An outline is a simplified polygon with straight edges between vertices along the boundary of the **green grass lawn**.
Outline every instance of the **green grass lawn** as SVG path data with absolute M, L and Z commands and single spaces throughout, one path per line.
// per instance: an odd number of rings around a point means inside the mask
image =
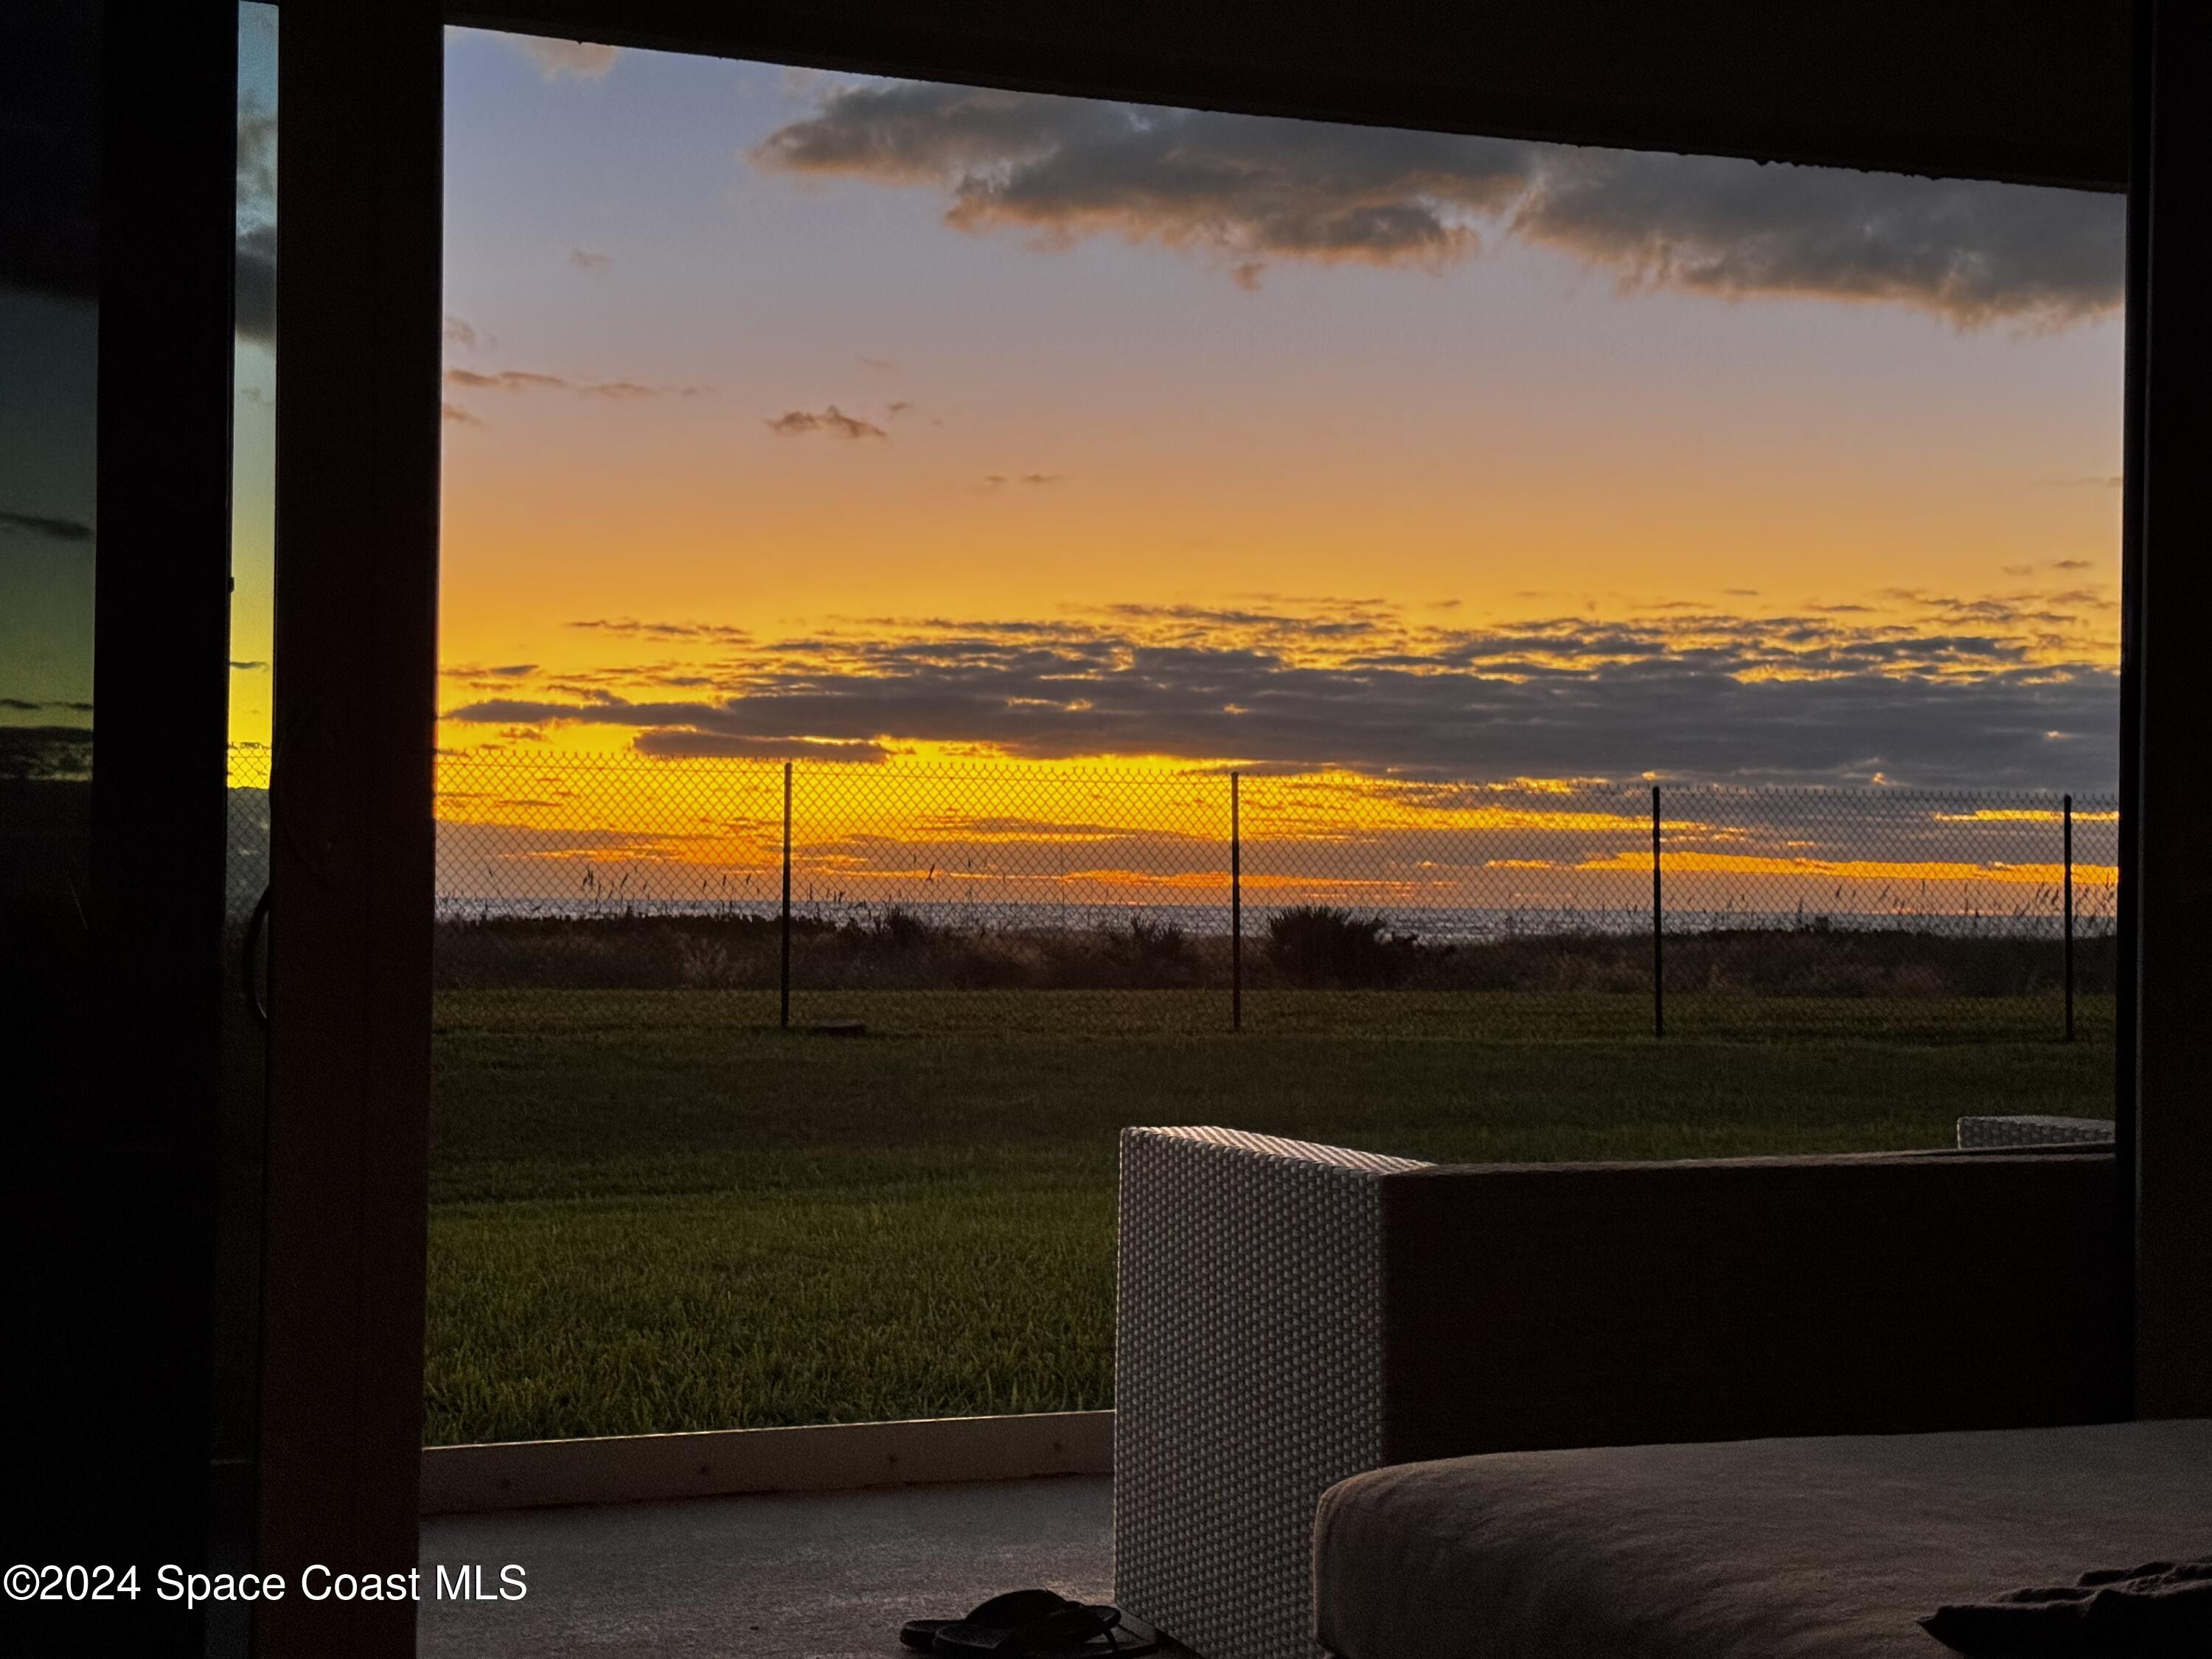
M 438 1000 L 428 1371 L 432 1443 L 1098 1407 L 1110 1405 L 1114 1139 L 1125 1124 L 1214 1123 L 1439 1159 L 1638 1158 L 1948 1146 L 1956 1115 L 1978 1111 L 2110 1114 L 2111 1002 L 2084 1002 L 2079 1042 L 2056 1042 L 2056 1009 L 2029 1000 L 1671 1002 L 1667 1040 L 1651 1040 L 1649 1004 L 1632 997 L 1268 991 L 1247 998 L 1245 1031 L 1231 1035 L 1220 994 L 1174 992 L 876 992 L 802 997 L 799 1018 L 864 1018 L 862 1038 L 779 1032 L 769 994 L 540 991 L 443 993 Z

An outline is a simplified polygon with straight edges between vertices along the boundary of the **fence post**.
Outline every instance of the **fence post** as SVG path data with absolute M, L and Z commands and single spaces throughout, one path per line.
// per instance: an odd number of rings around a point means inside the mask
M 2074 866 L 2072 802 L 2070 793 L 2062 796 L 2063 878 L 2063 940 L 2064 1040 L 2071 1043 L 2075 1039 L 2075 915 L 2073 869 Z
M 1663 906 L 1662 863 L 1662 788 L 1655 784 L 1651 790 L 1651 864 L 1653 939 L 1653 1008 L 1655 1040 L 1664 1036 L 1663 975 Z
M 1240 775 L 1233 771 L 1231 775 L 1231 825 L 1232 1030 L 1241 1031 L 1243 979 L 1242 969 L 1241 845 Z
M 783 802 L 781 859 L 781 894 L 780 936 L 780 1028 L 789 1028 L 791 1006 L 793 762 L 786 761 L 783 769 Z

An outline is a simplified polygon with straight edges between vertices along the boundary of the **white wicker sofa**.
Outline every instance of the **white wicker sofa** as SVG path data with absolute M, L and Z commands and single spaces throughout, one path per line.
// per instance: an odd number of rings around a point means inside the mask
M 2085 1424 L 2119 1417 L 2116 1201 L 2109 1148 L 1569 1165 L 1436 1165 L 1216 1128 L 1137 1128 L 1122 1135 L 1115 1454 L 1116 1601 L 1209 1659 L 1313 1659 L 1313 1515 L 1323 1492 L 1350 1477 L 1391 1465 L 1499 1451 Z

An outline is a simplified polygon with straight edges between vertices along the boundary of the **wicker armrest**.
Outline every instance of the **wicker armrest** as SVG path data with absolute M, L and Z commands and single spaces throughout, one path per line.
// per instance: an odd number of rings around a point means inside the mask
M 1121 1136 L 1115 1504 L 1115 1592 L 1118 1604 L 1212 1659 L 1310 1652 L 1310 1516 L 1323 1490 L 1382 1462 L 1382 1178 L 1427 1166 L 1412 1161 L 1216 1128 L 1128 1128 Z

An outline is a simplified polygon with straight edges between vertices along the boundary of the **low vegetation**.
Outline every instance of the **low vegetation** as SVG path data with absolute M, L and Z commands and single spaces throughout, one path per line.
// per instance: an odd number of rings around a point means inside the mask
M 1643 999 L 1593 994 L 1261 989 L 1246 999 L 1247 1030 L 1225 1031 L 1225 995 L 1214 990 L 808 990 L 795 1006 L 802 1024 L 834 1016 L 866 1021 L 860 1038 L 779 1031 L 772 991 L 559 989 L 446 991 L 438 999 L 428 1410 L 434 1443 L 1099 1407 L 1110 1403 L 1115 1133 L 1128 1123 L 1212 1122 L 1440 1159 L 1525 1160 L 1862 1150 L 1948 1144 L 1963 1112 L 2109 1112 L 2111 1002 L 2086 1000 L 2081 1042 L 2056 1042 L 2047 999 L 1678 998 L 1665 1042 L 1652 1041 Z
M 1139 915 L 1094 927 L 997 927 L 936 921 L 894 906 L 839 917 L 794 917 L 792 944 L 793 984 L 817 990 L 1176 990 L 1227 988 L 1231 980 L 1231 940 Z M 1592 931 L 1532 931 L 1478 943 L 1424 939 L 1385 921 L 1330 907 L 1298 905 L 1266 912 L 1244 944 L 1244 982 L 1249 988 L 1385 989 L 1649 995 L 1651 973 L 1650 935 Z M 2064 962 L 2057 939 L 1844 927 L 1818 916 L 1789 927 L 1724 928 L 1671 935 L 1666 939 L 1666 988 L 1684 994 L 1827 998 L 2045 996 L 2059 992 Z M 775 918 L 755 915 L 487 916 L 440 923 L 434 949 L 438 984 L 450 989 L 767 989 L 778 984 L 782 943 Z M 2112 939 L 2100 936 L 2076 942 L 2075 986 L 2087 994 L 2112 990 Z

